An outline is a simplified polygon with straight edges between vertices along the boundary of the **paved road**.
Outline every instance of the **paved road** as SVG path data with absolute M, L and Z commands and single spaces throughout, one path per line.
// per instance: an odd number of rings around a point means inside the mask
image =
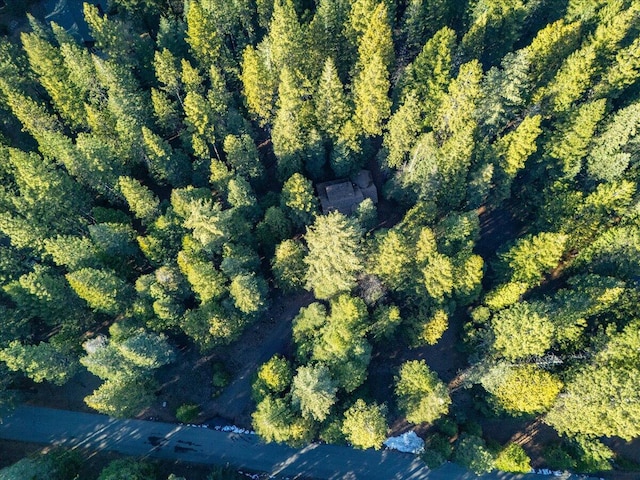
M 293 477 L 305 475 L 328 480 L 467 480 L 479 478 L 487 480 L 542 480 L 549 477 L 534 475 L 509 475 L 501 473 L 477 477 L 452 463 L 432 472 L 413 456 L 392 451 L 361 451 L 343 447 L 324 445 L 312 445 L 302 449 L 295 449 L 279 445 L 261 443 L 255 435 L 241 435 L 200 428 L 156 422 L 133 420 L 117 420 L 101 415 L 25 406 L 21 406 L 11 415 L 6 417 L 0 427 L 0 438 L 11 440 L 60 445 L 67 447 L 81 447 L 97 450 L 115 451 L 123 454 L 206 464 L 219 464 L 228 462 L 240 467 Z M 580 477 L 565 477 L 575 480 Z

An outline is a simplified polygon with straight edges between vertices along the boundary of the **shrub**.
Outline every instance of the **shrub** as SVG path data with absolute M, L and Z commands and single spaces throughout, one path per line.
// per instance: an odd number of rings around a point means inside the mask
M 543 456 L 548 466 L 553 469 L 564 470 L 571 470 L 575 468 L 576 462 L 574 458 L 559 444 L 554 444 L 546 447 L 543 452 Z
M 455 437 L 458 433 L 458 426 L 456 422 L 452 418 L 448 417 L 443 417 L 435 422 L 437 429 L 443 434 L 448 437 Z
M 488 450 L 483 439 L 477 436 L 471 435 L 464 435 L 458 443 L 454 456 L 454 460 L 461 465 L 466 467 L 478 475 L 489 472 L 494 469 L 494 458 Z
M 424 462 L 427 466 L 427 467 L 431 469 L 435 469 L 439 467 L 445 463 L 446 459 L 437 451 L 429 449 L 427 449 L 422 453 L 421 457 Z
M 434 451 L 438 453 L 446 460 L 450 458 L 453 452 L 453 447 L 448 438 L 440 434 L 435 434 L 426 439 L 426 445 L 428 449 Z
M 495 461 L 495 467 L 500 470 L 507 472 L 520 473 L 528 473 L 531 469 L 530 459 L 522 447 L 517 444 L 513 443 L 506 446 L 498 455 Z
M 176 413 L 176 417 L 178 421 L 184 423 L 188 423 L 194 421 L 198 417 L 200 410 L 199 404 L 183 404 L 177 408 Z
M 230 376 L 224 365 L 220 362 L 215 362 L 212 366 L 212 390 L 213 388 L 212 396 L 214 397 L 220 394 L 225 387 L 229 384 L 230 380 Z

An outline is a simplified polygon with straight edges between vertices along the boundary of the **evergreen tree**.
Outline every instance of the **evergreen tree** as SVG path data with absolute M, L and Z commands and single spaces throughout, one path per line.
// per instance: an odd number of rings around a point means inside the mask
M 241 78 L 243 86 L 243 90 L 245 101 L 250 112 L 256 117 L 262 126 L 272 122 L 275 111 L 275 102 L 278 86 L 278 77 L 270 67 L 270 63 L 268 59 L 267 47 L 262 44 L 256 49 L 251 46 L 247 46 L 243 53 Z
M 0 360 L 6 363 L 7 367 L 13 371 L 22 371 L 24 374 L 38 383 L 46 380 L 56 385 L 63 385 L 76 373 L 78 365 L 71 355 L 61 351 L 51 344 L 46 342 L 43 342 L 36 345 L 25 345 L 16 340 L 11 342 L 8 347 L 0 350 Z
M 132 297 L 132 290 L 130 285 L 110 271 L 91 268 L 84 268 L 65 275 L 71 287 L 79 297 L 86 301 L 91 308 L 97 311 L 112 315 L 116 315 L 124 313 Z
M 492 332 L 494 337 L 493 348 L 498 354 L 511 361 L 530 356 L 541 356 L 551 347 L 554 336 L 554 326 L 544 311 L 540 311 L 540 305 L 522 302 L 497 313 L 492 320 Z
M 367 23 L 367 27 L 359 41 L 358 50 L 359 55 L 358 60 L 361 67 L 372 63 L 374 55 L 379 55 L 386 70 L 390 72 L 394 62 L 394 54 L 392 34 L 389 22 L 389 14 L 385 2 L 380 2 L 371 13 Z
M 308 267 L 306 278 L 306 288 L 313 291 L 317 298 L 328 299 L 338 293 L 351 290 L 355 285 L 355 276 L 363 268 L 359 253 L 361 232 L 351 221 L 338 212 L 333 212 L 325 216 L 317 216 L 314 225 L 308 227 L 305 237 L 309 252 L 304 261 Z
M 401 78 L 402 96 L 406 96 L 414 91 L 425 114 L 425 123 L 430 126 L 435 114 L 446 94 L 447 88 L 451 80 L 453 65 L 453 52 L 456 40 L 456 33 L 450 27 L 443 27 L 428 40 L 415 60 L 407 66 Z
M 325 420 L 329 414 L 332 407 L 336 401 L 336 393 L 337 389 L 331 378 L 330 373 L 327 367 L 320 364 L 316 366 L 301 366 L 293 378 L 292 387 L 292 404 L 300 409 L 303 416 L 321 422 Z
M 317 197 L 314 195 L 312 183 L 299 173 L 295 173 L 284 183 L 281 195 L 281 203 L 283 207 L 287 209 L 287 212 L 293 223 L 299 228 L 312 223 L 318 210 Z
M 422 423 L 432 423 L 441 416 L 447 413 L 451 401 L 445 384 L 439 380 L 436 374 L 430 370 L 424 361 L 410 361 L 403 364 L 396 380 L 395 391 L 400 409 L 404 412 L 408 421 L 415 424 Z
M 85 111 L 82 101 L 81 93 L 74 83 L 70 82 L 69 73 L 66 68 L 61 51 L 36 33 L 23 33 L 21 37 L 24 49 L 28 56 L 31 67 L 38 76 L 39 81 L 49 95 L 55 108 L 60 114 L 72 127 L 77 128 L 85 126 Z
M 391 102 L 388 96 L 390 84 L 383 58 L 376 51 L 367 63 L 362 65 L 362 69 L 354 82 L 355 120 L 359 128 L 366 136 L 376 136 L 382 133 L 383 122 L 390 116 Z
M 344 420 L 342 426 L 342 431 L 348 441 L 356 447 L 364 449 L 371 448 L 380 449 L 386 437 L 387 424 L 386 424 L 384 408 L 377 404 L 368 405 L 362 399 L 358 399 L 344 414 Z
M 159 214 L 159 201 L 148 188 L 135 179 L 128 177 L 120 177 L 118 182 L 121 191 L 134 215 L 145 223 L 151 223 Z
M 573 112 L 566 124 L 560 127 L 549 143 L 548 150 L 548 155 L 557 162 L 562 177 L 569 180 L 574 178 L 582 169 L 582 162 L 588 152 L 588 146 L 595 132 L 598 123 L 604 115 L 606 106 L 606 100 L 602 99 L 583 104 L 580 108 Z
M 221 42 L 217 32 L 216 27 L 211 14 L 206 10 L 199 0 L 190 0 L 186 12 L 187 35 L 186 39 L 190 47 L 193 54 L 198 60 L 203 69 L 208 69 L 217 63 L 220 52 Z
M 329 138 L 335 142 L 339 139 L 342 129 L 352 114 L 350 106 L 347 101 L 343 85 L 339 78 L 337 69 L 332 58 L 327 56 L 324 66 L 314 98 L 315 114 L 317 124 L 320 129 L 327 134 Z

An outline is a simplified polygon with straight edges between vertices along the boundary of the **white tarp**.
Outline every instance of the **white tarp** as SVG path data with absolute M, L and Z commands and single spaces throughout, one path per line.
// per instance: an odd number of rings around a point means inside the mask
M 397 450 L 401 452 L 418 454 L 424 452 L 424 440 L 417 435 L 414 431 L 409 431 L 399 436 L 388 438 L 383 444 L 388 448 Z

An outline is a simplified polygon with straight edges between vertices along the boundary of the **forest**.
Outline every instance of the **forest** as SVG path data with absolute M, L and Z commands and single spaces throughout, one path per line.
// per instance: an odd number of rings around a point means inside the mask
M 84 369 L 102 382 L 83 402 L 94 411 L 118 417 L 136 417 L 155 401 L 158 372 L 180 360 L 179 344 L 195 346 L 204 356 L 237 341 L 274 301 L 307 290 L 315 299 L 293 318 L 291 354 L 274 356 L 255 371 L 253 427 L 263 440 L 301 446 L 313 440 L 380 449 L 393 423 L 402 421 L 428 432 L 424 461 L 435 468 L 450 458 L 479 474 L 495 469 L 526 473 L 531 467 L 529 455 L 517 442 L 501 445 L 482 433 L 480 418 L 536 420 L 557 432 L 559 440 L 542 452 L 547 466 L 582 472 L 636 469 L 640 466 L 612 449 L 611 441 L 630 442 L 640 436 L 640 197 L 637 187 L 640 161 L 640 0 L 177 0 L 110 0 L 104 9 L 88 2 L 82 12 L 91 32 L 91 42 L 29 15 L 29 29 L 0 39 L 0 410 L 4 413 L 23 400 L 27 382 L 63 385 Z M 363 200 L 351 214 L 321 212 L 315 186 L 322 181 L 350 178 L 363 168 L 372 171 L 380 201 Z M 442 351 L 464 356 L 464 368 L 445 378 L 414 351 L 440 343 L 448 331 L 453 333 Z M 390 369 L 388 385 L 375 385 L 381 368 Z

